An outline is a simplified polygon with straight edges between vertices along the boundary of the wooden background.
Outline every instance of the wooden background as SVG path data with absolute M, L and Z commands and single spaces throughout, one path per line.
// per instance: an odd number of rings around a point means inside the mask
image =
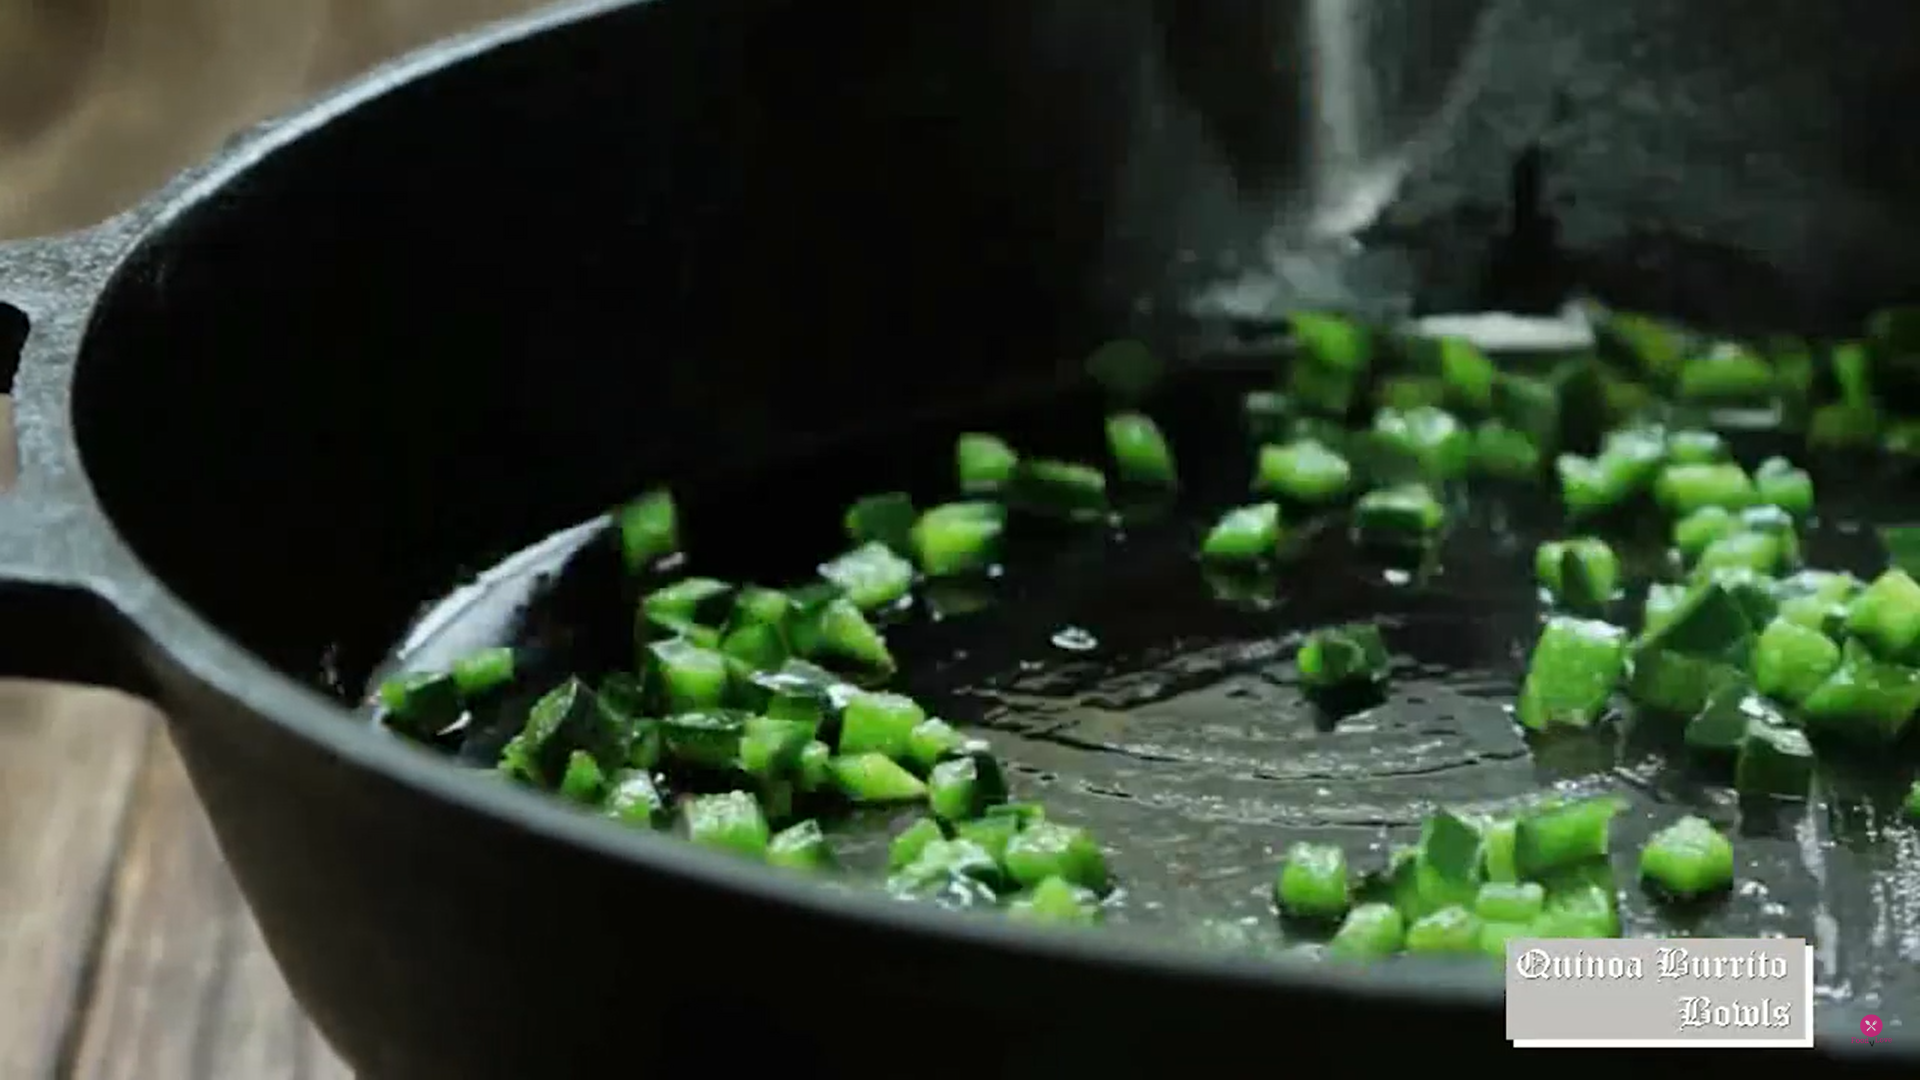
M 0 681 L 0 1003 L 0 1079 L 77 1078 L 88 1080 L 333 1080 L 349 1076 L 292 1003 L 226 871 L 156 713 L 143 703 L 100 690 Z M 448 32 L 539 5 L 533 0 L 0 0 L 0 238 L 75 228 L 111 214 L 208 152 L 232 131 L 275 113 L 374 62 Z M 0 397 L 0 483 L 12 477 L 12 432 Z

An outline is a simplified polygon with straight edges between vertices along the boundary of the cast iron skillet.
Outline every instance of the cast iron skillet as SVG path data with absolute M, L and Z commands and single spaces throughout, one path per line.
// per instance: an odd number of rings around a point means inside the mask
M 1123 328 L 1160 340 L 1192 329 L 1172 300 L 1237 265 L 1264 219 L 1194 153 L 1192 124 L 1149 92 L 1138 25 L 1104 5 L 662 0 L 573 7 L 431 51 L 252 137 L 145 207 L 87 233 L 7 251 L 0 292 L 32 325 L 15 381 L 23 480 L 0 505 L 4 672 L 117 685 L 160 704 L 224 849 L 295 992 L 348 1061 L 371 1077 L 521 1077 L 716 1065 L 983 1075 L 1168 1074 L 1205 1054 L 1247 1052 L 1263 1071 L 1309 1047 L 1394 1045 L 1470 1058 L 1502 1045 L 1497 981 L 1484 970 L 1425 965 L 1347 971 L 1193 953 L 1119 935 L 1046 935 L 797 884 L 651 835 L 630 835 L 458 772 L 353 722 L 341 697 L 461 562 L 522 544 L 651 483 L 722 465 L 741 469 L 1057 384 L 1071 359 Z M 1920 283 L 1920 145 L 1897 119 L 1920 85 L 1920 13 L 1906 4 L 1751 2 L 1730 22 L 1690 5 L 1529 0 L 1497 13 L 1495 71 L 1460 126 L 1370 243 L 1432 309 L 1548 306 L 1569 288 L 1721 325 L 1838 332 Z M 1852 1062 L 1912 1067 L 1899 1030 Z M 1913 962 L 1911 911 L 1882 953 Z

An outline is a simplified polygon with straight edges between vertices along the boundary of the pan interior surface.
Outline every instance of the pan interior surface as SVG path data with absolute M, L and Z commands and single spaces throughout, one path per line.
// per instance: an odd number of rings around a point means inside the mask
M 1511 709 L 1547 608 L 1532 577 L 1533 549 L 1566 533 L 1550 488 L 1476 484 L 1439 551 L 1416 565 L 1355 546 L 1344 527 L 1315 528 L 1268 579 L 1210 579 L 1193 557 L 1208 524 L 1245 499 L 1252 452 L 1239 422 L 1237 379 L 1192 375 L 1151 405 L 1184 464 L 1178 504 L 1136 510 L 1117 528 L 1020 522 L 1000 578 L 970 586 L 970 595 L 923 593 L 886 631 L 902 672 L 894 685 L 938 715 L 984 735 L 1013 771 L 1014 797 L 1044 804 L 1051 818 L 1088 827 L 1106 843 L 1119 884 L 1106 921 L 1274 955 L 1326 940 L 1326 929 L 1286 923 L 1273 914 L 1273 876 L 1287 848 L 1299 840 L 1338 844 L 1361 869 L 1379 868 L 1436 807 L 1489 816 L 1522 809 L 1547 794 L 1620 796 L 1628 807 L 1614 829 L 1624 935 L 1803 938 L 1815 946 L 1817 990 L 1825 1010 L 1893 1009 L 1920 996 L 1910 952 L 1920 945 L 1920 841 L 1900 807 L 1910 776 L 1882 761 L 1827 755 L 1807 804 L 1741 801 L 1723 771 L 1687 758 L 1673 720 L 1626 711 L 1592 731 L 1524 737 Z M 904 489 L 934 500 L 951 490 L 951 442 L 960 431 L 988 426 L 1036 454 L 1099 461 L 1102 402 L 1084 393 L 957 427 L 680 487 L 690 574 L 755 584 L 799 581 L 843 545 L 841 508 L 865 493 Z M 573 672 L 593 677 L 629 666 L 632 629 L 616 559 L 601 553 L 523 576 L 527 608 L 429 615 L 436 632 L 414 639 L 400 661 L 433 670 L 483 639 L 543 656 L 543 670 L 526 680 L 533 695 Z M 1920 519 L 1911 466 L 1889 463 L 1863 476 L 1858 460 L 1828 460 L 1818 471 L 1823 517 L 1806 533 L 1807 564 L 1873 576 L 1883 560 L 1872 526 Z M 1735 839 L 1738 880 L 1725 900 L 1679 907 L 1655 901 L 1633 882 L 1633 858 L 1650 835 L 1688 812 L 1712 819 Z M 1381 625 L 1394 658 L 1387 696 L 1358 708 L 1324 708 L 1302 689 L 1293 655 L 1308 631 L 1358 620 Z M 887 841 L 922 810 L 831 818 L 836 850 L 853 875 L 884 876 Z M 1777 451 L 1806 455 L 1776 434 L 1748 434 L 1733 442 L 1749 464 Z M 1620 547 L 1628 565 L 1651 566 L 1666 550 L 1664 532 Z M 491 764 L 505 731 L 468 737 L 473 764 Z M 1642 596 L 1633 589 L 1609 617 L 1630 619 Z M 742 507 L 778 529 L 746 527 Z
M 744 513 L 784 468 L 821 470 L 807 489 L 767 495 L 820 537 L 845 499 L 936 468 L 957 425 L 1020 419 L 990 403 L 1037 396 L 1092 347 L 1124 328 L 1150 337 L 1194 276 L 1245 265 L 1261 219 L 1186 150 L 1180 120 L 1122 93 L 1139 58 L 1122 20 L 1034 19 L 1029 5 L 931 3 L 915 19 L 859 4 L 668 0 L 593 17 L 422 79 L 295 139 L 181 215 L 131 256 L 95 310 L 72 390 L 76 438 L 102 508 L 137 556 L 192 610 L 290 676 L 351 702 L 403 627 L 456 576 L 654 483 L 711 477 L 722 515 Z M 1191 562 L 1192 514 L 1111 538 L 1060 537 L 981 621 L 906 633 L 910 689 L 1001 739 L 1028 789 L 1107 835 L 1129 894 L 1115 917 L 1174 926 L 1223 917 L 1278 946 L 1265 895 L 1277 851 L 1302 836 L 1377 847 L 1434 803 L 1496 808 L 1555 783 L 1630 793 L 1620 847 L 1708 793 L 1632 735 L 1527 748 L 1504 711 L 1538 618 L 1524 566 L 1544 520 L 1520 498 L 1506 520 L 1460 529 L 1429 590 L 1408 589 L 1326 536 L 1269 608 L 1216 604 Z M 1840 329 L 1920 283 L 1914 192 L 1920 169 L 1882 119 L 1920 71 L 1890 44 L 1849 51 L 1831 28 L 1851 17 L 1864 41 L 1920 42 L 1893 5 L 1773 5 L 1731 30 L 1648 0 L 1606 10 L 1560 2 L 1516 6 L 1494 47 L 1525 60 L 1506 70 L 1366 242 L 1410 269 L 1417 302 L 1441 308 L 1547 307 L 1575 288 L 1718 323 Z M 1885 790 L 1837 763 L 1805 814 L 1740 821 L 1743 888 L 1691 932 L 1803 934 L 1821 947 L 1823 992 L 1853 1008 L 1920 1000 L 1920 850 L 1888 820 Z M 1398 658 L 1390 702 L 1326 730 L 1291 682 L 1290 647 L 1310 627 L 1359 616 L 1382 618 Z M 1173 428 L 1198 512 L 1244 488 L 1245 448 L 1202 393 Z M 1898 511 L 1912 480 L 1820 477 L 1838 523 Z M 773 576 L 768 544 L 729 540 L 725 526 L 694 542 L 697 557 Z M 1085 401 L 1027 429 L 1098 431 Z M 807 565 L 822 553 L 797 534 L 777 547 Z M 1629 932 L 1672 928 L 1635 901 Z M 1832 562 L 1864 557 L 1836 525 Z

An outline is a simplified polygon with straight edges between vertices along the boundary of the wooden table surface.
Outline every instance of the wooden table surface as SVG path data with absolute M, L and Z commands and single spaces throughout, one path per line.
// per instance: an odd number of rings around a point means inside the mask
M 10 1080 L 333 1080 L 351 1077 L 294 1004 L 237 891 L 163 727 L 162 717 L 148 704 L 111 691 L 0 680 L 0 961 L 0 1076 Z M 0 484 L 14 474 L 9 407 L 0 396 Z
M 0 1080 L 78 1077 L 88 1080 L 327 1080 L 350 1077 L 293 1004 L 230 878 L 156 713 L 146 704 L 104 691 L 0 681 L 0 1003 Z M 96 0 L 81 5 L 0 0 L 0 238 L 73 228 L 107 216 L 218 144 L 227 134 L 392 54 L 455 30 L 538 6 L 543 0 Z M 0 395 L 0 485 L 11 475 L 13 448 L 6 399 Z

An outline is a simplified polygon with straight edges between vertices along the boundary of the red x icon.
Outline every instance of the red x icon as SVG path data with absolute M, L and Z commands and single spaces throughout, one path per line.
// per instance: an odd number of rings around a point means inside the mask
M 1881 1020 L 1877 1015 L 1869 1014 L 1862 1018 L 1860 1025 L 1862 1035 L 1870 1038 L 1878 1036 L 1881 1031 Z

